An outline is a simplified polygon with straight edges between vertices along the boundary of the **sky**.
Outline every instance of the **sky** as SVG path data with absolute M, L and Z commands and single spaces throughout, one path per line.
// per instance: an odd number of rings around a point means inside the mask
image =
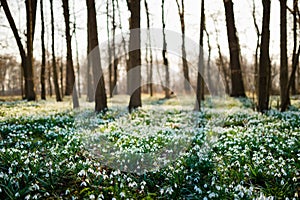
M 237 31 L 240 42 L 241 52 L 244 57 L 251 62 L 254 54 L 257 37 L 254 28 L 252 16 L 252 0 L 233 0 L 234 4 L 234 11 Z M 212 56 L 217 57 L 216 30 L 218 31 L 220 45 L 223 54 L 228 56 L 229 54 L 226 27 L 223 0 L 210 0 L 205 2 L 206 22 L 206 27 L 210 37 L 210 42 L 212 46 Z M 84 0 L 70 0 L 71 21 L 74 21 L 74 13 L 76 17 L 76 35 L 78 40 L 79 58 L 85 57 L 87 44 L 86 40 L 86 5 Z M 184 0 L 185 6 L 186 36 L 197 43 L 199 41 L 200 13 L 200 0 Z M 279 28 L 280 24 L 279 18 L 280 14 L 279 1 L 275 0 L 271 2 L 271 18 L 270 31 L 271 35 L 270 44 L 270 48 L 271 58 L 278 63 L 280 42 Z M 11 30 L 2 9 L 0 11 L 0 49 L 2 53 L 9 53 L 18 56 L 18 51 L 16 43 Z M 58 56 L 65 55 L 64 22 L 62 6 L 60 0 L 54 0 L 54 6 L 56 33 L 56 47 Z M 166 29 L 180 33 L 180 24 L 176 2 L 175 0 L 165 0 L 165 9 Z M 8 2 L 11 9 L 12 13 L 24 43 L 26 26 L 25 5 L 22 1 L 15 1 L 11 0 Z M 106 1 L 100 0 L 96 0 L 99 42 L 101 44 L 107 40 L 106 21 Z M 148 0 L 151 24 L 152 28 L 161 28 L 161 1 L 157 0 Z M 41 47 L 40 30 L 40 9 L 38 4 L 35 39 L 34 44 L 34 55 L 38 61 L 41 56 L 40 45 Z M 116 18 L 117 23 L 122 25 L 123 30 L 128 30 L 128 19 L 130 15 L 127 9 L 126 0 L 119 0 L 121 15 L 120 13 L 121 22 L 118 16 Z M 50 8 L 49 1 L 44 1 L 44 9 L 46 25 L 46 41 L 49 51 L 51 46 L 50 30 Z M 254 0 L 257 8 L 257 21 L 261 29 L 262 7 L 261 0 Z M 288 25 L 288 56 L 292 51 L 292 31 L 291 22 Z M 144 6 L 144 1 L 141 1 L 141 28 L 146 28 L 146 16 Z M 73 36 L 72 44 L 73 46 L 73 54 L 75 57 L 75 41 Z M 207 50 L 206 36 L 204 39 L 204 50 Z M 288 4 L 291 7 L 292 0 L 288 0 Z M 288 11 L 288 20 L 291 20 L 291 16 Z M 118 35 L 121 30 L 117 30 Z M 166 42 L 175 42 L 170 40 Z

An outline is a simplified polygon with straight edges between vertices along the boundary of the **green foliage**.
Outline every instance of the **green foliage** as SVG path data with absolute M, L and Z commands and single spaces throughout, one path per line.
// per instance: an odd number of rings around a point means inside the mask
M 272 110 L 266 115 L 258 114 L 242 107 L 240 103 L 234 100 L 229 100 L 226 104 L 233 108 L 229 111 L 207 108 L 203 113 L 193 113 L 183 110 L 167 108 L 162 106 L 157 109 L 151 108 L 139 109 L 130 114 L 124 111 L 113 109 L 103 114 L 95 115 L 88 110 L 80 117 L 66 106 L 61 106 L 59 110 L 54 106 L 47 106 L 47 103 L 30 103 L 22 102 L 1 104 L 0 113 L 0 199 L 103 199 L 203 199 L 247 199 L 271 197 L 278 198 L 299 198 L 300 182 L 300 113 L 296 111 L 290 111 L 283 113 Z M 91 151 L 86 147 L 84 136 L 96 134 L 97 133 L 122 150 L 114 152 L 122 164 L 122 155 L 127 152 L 144 153 L 151 155 L 161 151 L 165 146 L 187 142 L 183 152 L 158 169 L 138 174 L 108 166 Z M 29 109 L 34 110 L 34 114 L 30 113 Z

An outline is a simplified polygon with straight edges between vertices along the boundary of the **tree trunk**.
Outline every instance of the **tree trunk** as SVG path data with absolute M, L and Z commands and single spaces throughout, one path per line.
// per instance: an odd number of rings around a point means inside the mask
M 261 36 L 259 28 L 257 22 L 256 15 L 256 11 L 255 0 L 253 0 L 253 7 L 252 12 L 253 22 L 255 27 L 257 38 L 255 53 L 254 59 L 255 57 L 254 64 L 254 83 L 256 96 L 258 96 L 258 67 L 259 65 L 258 60 L 258 56 L 260 45 L 260 36 Z
M 33 58 L 33 41 L 35 22 L 36 11 L 36 7 L 37 1 L 35 0 L 25 0 L 26 8 L 27 29 L 27 33 L 31 33 L 27 35 L 27 56 L 26 54 L 20 38 L 19 33 L 16 27 L 14 20 L 12 16 L 6 0 L 1 0 L 1 6 L 2 6 L 8 21 L 12 30 L 18 46 L 21 58 L 21 66 L 22 66 L 25 83 L 25 98 L 30 101 L 31 100 L 35 100 L 36 98 L 34 83 L 34 78 L 32 62 Z
M 232 87 L 231 96 L 236 97 L 246 97 L 244 87 L 240 63 L 240 52 L 238 39 L 236 33 L 235 21 L 234 17 L 233 4 L 232 0 L 224 0 L 225 13 L 226 17 L 226 21 L 228 40 L 230 55 L 230 59 L 231 79 Z
M 281 109 L 283 109 L 284 105 L 284 101 L 287 89 L 288 79 L 288 73 L 287 54 L 287 36 L 286 21 L 287 23 L 286 16 L 286 0 L 280 0 L 280 95 L 281 105 Z M 288 93 L 288 97 L 289 99 L 289 95 Z M 289 101 L 288 104 L 290 104 Z
M 102 112 L 106 111 L 107 107 L 107 100 L 105 88 L 104 76 L 102 71 L 100 54 L 100 50 L 98 44 L 97 22 L 95 4 L 95 0 L 86 0 L 87 9 L 88 15 L 88 49 L 88 54 L 89 63 L 92 67 L 93 74 L 94 88 L 93 86 L 95 93 L 95 111 L 98 112 Z
M 53 5 L 53 0 L 50 0 L 50 5 L 51 17 L 51 21 L 52 39 L 52 61 L 53 75 L 54 87 L 56 96 L 56 100 L 58 101 L 62 101 L 62 98 L 60 92 L 58 80 L 58 76 L 56 63 L 55 52 L 55 39 L 54 26 L 54 22 Z
M 73 64 L 72 53 L 71 39 L 70 28 L 70 23 L 69 4 L 69 0 L 62 0 L 63 6 L 63 11 L 65 23 L 65 29 L 67 48 L 67 56 L 66 60 L 67 60 L 66 72 L 65 95 L 71 95 L 73 91 L 73 89 L 75 82 L 75 76 Z
M 261 44 L 260 53 L 258 81 L 259 90 L 258 91 L 258 111 L 263 113 L 267 111 L 269 108 L 269 101 L 270 79 L 271 70 L 269 52 L 270 32 L 270 28 L 269 30 L 270 22 L 270 0 L 262 0 L 263 6 L 263 18 L 262 25 Z
M 287 89 L 285 93 L 284 99 L 282 103 L 281 110 L 282 112 L 286 110 L 290 104 L 289 93 L 293 83 L 293 80 L 295 80 L 295 78 L 298 62 L 299 64 L 300 47 L 300 45 L 299 44 L 298 51 L 295 56 L 293 62 L 292 68 L 292 72 L 290 76 L 289 83 L 288 81 Z
M 33 61 L 33 44 L 34 28 L 35 16 L 36 10 L 35 10 L 37 1 L 35 0 L 26 0 L 25 2 L 26 6 L 27 30 L 27 35 L 26 33 L 27 40 L 26 45 L 27 43 L 27 57 L 26 61 L 27 69 L 27 86 L 25 86 L 27 98 L 27 100 L 31 101 L 36 100 L 35 86 L 34 81 Z
M 113 66 L 114 71 L 113 88 L 113 93 L 114 95 L 118 93 L 117 89 L 118 71 L 118 64 L 119 60 L 117 56 L 116 55 L 116 48 L 115 41 L 116 33 L 115 33 L 117 26 L 116 27 L 115 16 L 115 0 L 112 0 L 113 13 L 112 20 L 112 44 Z
M 293 50 L 292 61 L 292 65 L 293 67 L 295 63 L 294 63 L 296 59 L 295 58 L 297 50 L 297 21 L 298 5 L 298 0 L 294 0 L 293 3 L 293 35 Z M 292 82 L 291 87 L 291 91 L 292 95 L 296 95 L 297 94 L 296 87 L 296 79 L 295 77 L 291 80 Z
M 199 44 L 200 42 L 199 49 L 198 67 L 197 76 L 197 84 L 196 95 L 197 101 L 195 106 L 195 110 L 200 111 L 201 109 L 201 100 L 204 100 L 204 82 L 203 78 L 204 74 L 204 64 L 203 45 L 203 38 L 205 26 L 204 22 L 205 22 L 204 4 L 204 0 L 202 0 L 201 2 L 201 6 L 200 25 L 200 35 Z
M 46 69 L 46 63 L 45 46 L 45 42 L 44 38 L 45 32 L 44 18 L 43 5 L 43 0 L 40 0 L 40 4 L 41 20 L 41 41 L 42 55 L 41 72 L 40 83 L 41 81 L 41 99 L 46 100 L 46 89 L 45 85 Z
M 113 88 L 112 71 L 112 54 L 111 50 L 110 35 L 109 20 L 110 16 L 109 7 L 109 1 L 107 1 L 106 4 L 107 24 L 106 22 L 107 28 L 107 33 L 108 41 L 107 39 L 108 43 L 107 41 L 108 49 L 108 59 L 109 81 L 109 95 L 111 99 L 113 95 Z
M 147 52 L 149 51 L 150 57 L 149 64 L 150 64 L 149 68 L 148 81 L 149 92 L 151 97 L 153 96 L 153 83 L 152 85 L 153 77 L 153 58 L 151 44 L 150 24 L 150 17 L 148 5 L 147 0 L 144 0 L 145 10 L 146 10 L 147 24 L 148 35 Z M 146 55 L 147 60 L 148 61 L 148 54 Z M 149 63 L 147 61 L 147 64 Z
M 182 38 L 182 44 L 181 48 L 182 52 L 182 62 L 183 66 L 184 82 L 184 87 L 185 91 L 189 92 L 190 90 L 189 70 L 188 64 L 186 58 L 185 40 L 185 24 L 184 11 L 185 13 L 184 6 L 184 0 L 181 0 L 181 9 L 178 0 L 176 0 L 177 5 L 178 9 L 178 13 L 180 18 Z
M 141 58 L 140 41 L 141 43 L 140 36 L 140 0 L 130 0 L 132 1 L 127 0 L 128 6 L 129 9 L 131 13 L 130 22 L 130 29 L 135 29 L 135 31 L 131 31 L 130 33 L 129 54 L 129 62 L 130 62 L 128 78 L 129 80 L 129 86 L 130 98 L 129 105 L 128 107 L 130 112 L 134 109 L 139 107 L 142 106 L 141 99 L 141 67 L 140 69 L 141 63 Z
M 163 37 L 163 48 L 162 53 L 163 59 L 163 63 L 165 67 L 165 86 L 163 87 L 165 92 L 165 98 L 170 98 L 170 88 L 169 84 L 170 84 L 169 72 L 169 68 L 168 59 L 166 55 L 167 53 L 167 46 L 165 32 L 165 27 L 164 10 L 164 5 L 165 0 L 162 0 L 162 15 Z

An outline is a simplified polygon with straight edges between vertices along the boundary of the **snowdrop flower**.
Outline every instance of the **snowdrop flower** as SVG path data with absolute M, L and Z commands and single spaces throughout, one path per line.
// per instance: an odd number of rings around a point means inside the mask
M 202 190 L 195 185 L 194 188 L 194 189 L 198 194 L 202 194 Z
M 123 192 L 121 192 L 120 195 L 122 198 L 125 197 L 125 193 Z
M 25 200 L 29 200 L 31 196 L 29 193 L 25 198 Z
M 85 170 L 82 169 L 78 174 L 78 176 L 82 176 L 86 175 L 86 174 Z
M 86 187 L 87 185 L 87 183 L 85 181 L 81 183 L 80 186 Z
M 95 195 L 93 194 L 92 194 L 88 197 L 92 200 L 96 199 L 95 198 Z

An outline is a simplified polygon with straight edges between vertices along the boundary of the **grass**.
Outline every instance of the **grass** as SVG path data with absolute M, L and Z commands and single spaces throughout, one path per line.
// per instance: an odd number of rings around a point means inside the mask
M 92 110 L 93 104 L 82 104 L 82 110 L 72 111 L 70 102 L 57 103 L 53 101 L 30 102 L 18 101 L 11 103 L 3 101 L 0 105 L 0 199 L 145 199 L 247 199 L 272 197 L 278 199 L 285 198 L 296 199 L 300 196 L 300 112 L 294 110 L 282 113 L 272 109 L 266 116 L 252 111 L 250 101 L 242 99 L 208 99 L 204 104 L 203 113 L 192 112 L 193 99 L 188 98 L 179 102 L 176 98 L 164 101 L 159 98 L 144 97 L 144 107 L 130 114 L 126 110 L 127 99 L 123 97 L 110 98 L 111 108 L 107 113 L 95 115 Z

